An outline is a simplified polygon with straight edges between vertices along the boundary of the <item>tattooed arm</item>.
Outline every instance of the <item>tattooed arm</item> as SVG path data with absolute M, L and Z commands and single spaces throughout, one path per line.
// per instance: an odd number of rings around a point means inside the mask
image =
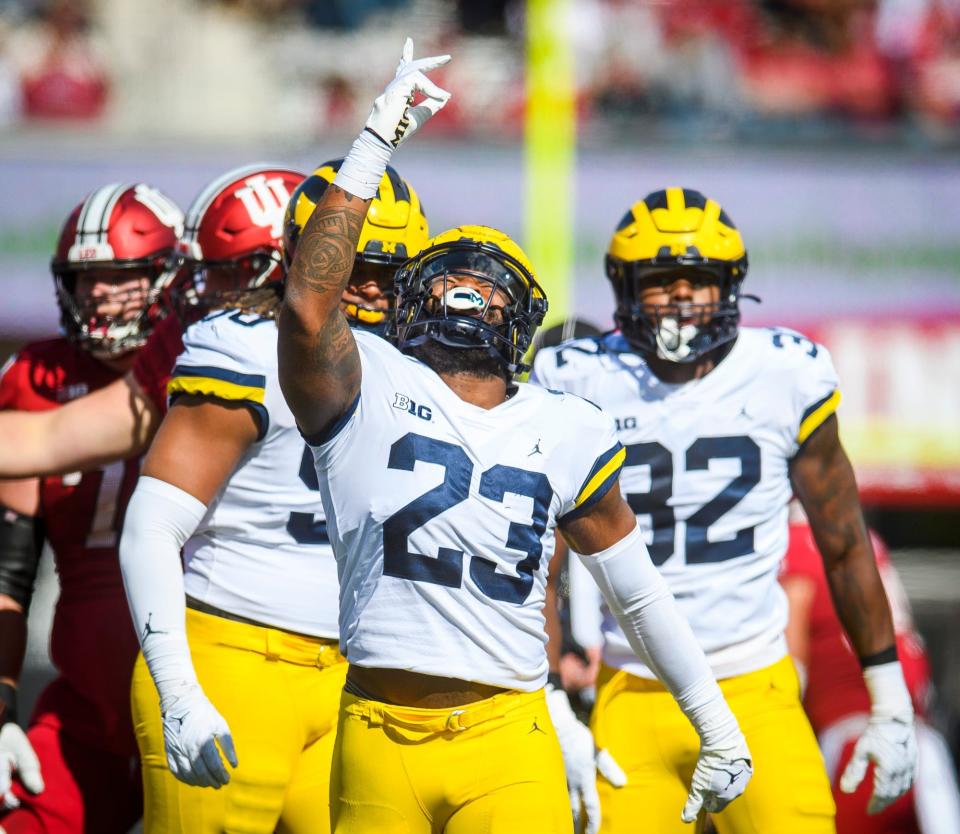
M 866 660 L 893 648 L 895 641 L 892 619 L 887 599 L 876 565 L 866 526 L 863 518 L 853 469 L 839 439 L 836 415 L 827 419 L 819 430 L 811 436 L 792 462 L 790 474 L 793 487 L 807 514 L 814 537 L 822 556 L 836 611 L 859 657 Z
M 279 320 L 279 374 L 282 391 L 303 432 L 308 436 L 324 432 L 350 407 L 359 392 L 361 373 L 359 355 L 354 340 L 338 305 L 352 270 L 357 246 L 365 216 L 393 151 L 444 106 L 451 95 L 431 82 L 424 74 L 449 62 L 448 55 L 413 60 L 413 43 L 408 37 L 394 78 L 375 101 L 365 126 L 341 166 L 332 185 L 325 192 L 302 232 L 287 280 L 286 296 Z M 424 96 L 419 104 L 413 105 L 417 94 Z
M 332 184 L 325 192 L 305 227 L 296 249 L 294 260 L 288 275 L 284 300 L 279 321 L 279 375 L 283 393 L 303 432 L 308 435 L 324 431 L 350 406 L 359 391 L 361 372 L 357 347 L 339 304 L 353 267 L 357 243 L 370 200 L 363 200 Z

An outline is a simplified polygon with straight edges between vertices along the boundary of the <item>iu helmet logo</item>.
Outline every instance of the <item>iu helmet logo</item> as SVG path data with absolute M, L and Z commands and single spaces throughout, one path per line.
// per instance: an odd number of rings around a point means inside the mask
M 284 215 L 290 196 L 281 177 L 268 178 L 264 175 L 250 177 L 244 181 L 244 186 L 235 192 L 237 198 L 242 202 L 248 213 L 252 223 L 261 227 L 270 228 L 272 237 L 280 237 L 283 231 Z
M 305 180 L 303 174 L 285 166 L 255 165 L 232 170 L 211 182 L 196 198 L 188 211 L 184 233 L 180 241 L 181 266 L 170 292 L 180 315 L 189 317 L 200 311 L 222 303 L 238 292 L 258 288 L 269 282 L 283 280 L 282 255 L 284 218 L 289 196 Z M 214 282 L 210 283 L 207 267 L 216 264 Z

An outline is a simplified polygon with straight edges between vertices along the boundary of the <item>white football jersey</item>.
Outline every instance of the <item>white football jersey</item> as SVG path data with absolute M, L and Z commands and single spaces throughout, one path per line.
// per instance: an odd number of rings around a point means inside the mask
M 280 391 L 277 368 L 277 328 L 274 320 L 229 310 L 216 313 L 189 327 L 184 336 L 184 351 L 179 357 L 167 390 L 173 403 L 180 394 L 192 394 L 246 405 L 259 423 L 259 439 L 248 448 L 184 548 L 186 594 L 217 608 L 267 625 L 312 636 L 337 638 L 337 588 L 336 567 L 326 528 L 312 456 Z
M 616 422 L 619 438 L 627 451 L 620 487 L 638 518 L 651 554 L 698 638 L 718 678 L 742 674 L 773 663 L 785 654 L 786 599 L 777 581 L 778 567 L 788 542 L 787 504 L 792 495 L 788 465 L 804 441 L 835 411 L 839 398 L 837 377 L 827 350 L 797 333 L 783 329 L 742 328 L 729 354 L 707 376 L 681 385 L 660 381 L 618 332 L 542 350 L 535 359 L 534 379 L 545 387 L 571 391 L 600 405 Z M 604 615 L 604 662 L 643 677 L 655 677 L 647 665 L 636 658 L 612 616 Z
M 355 332 L 362 366 L 361 390 L 352 410 L 323 438 L 311 438 L 329 530 L 339 567 L 341 644 L 351 663 L 369 667 L 396 668 L 529 691 L 543 686 L 547 673 L 543 608 L 547 567 L 553 550 L 556 519 L 571 519 L 595 504 L 616 481 L 624 455 L 611 420 L 596 407 L 578 397 L 520 384 L 512 397 L 489 411 L 464 401 L 426 365 L 370 334 Z

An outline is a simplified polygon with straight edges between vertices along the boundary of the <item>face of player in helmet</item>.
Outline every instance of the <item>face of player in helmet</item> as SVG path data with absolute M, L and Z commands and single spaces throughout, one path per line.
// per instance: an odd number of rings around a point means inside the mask
M 644 280 L 639 287 L 640 303 L 646 307 L 677 307 L 680 324 L 692 324 L 701 326 L 707 323 L 711 312 L 720 300 L 720 286 L 716 277 L 709 274 L 690 271 L 670 272 Z
M 666 361 L 682 362 L 692 358 L 691 344 L 702 328 L 706 327 L 718 310 L 721 294 L 720 278 L 713 273 L 687 268 L 666 268 L 652 271 L 638 280 L 636 288 L 637 298 L 654 329 L 658 356 Z
M 110 363 L 123 362 L 124 357 L 132 356 L 133 347 L 126 350 L 118 348 L 118 344 L 130 338 L 140 326 L 140 318 L 148 304 L 151 286 L 154 276 L 128 269 L 113 269 L 108 268 L 92 269 L 75 273 L 73 296 L 77 317 L 87 335 L 86 349 L 97 358 Z
M 435 276 L 429 286 L 425 309 L 429 316 L 481 318 L 486 324 L 498 327 L 504 323 L 504 310 L 510 302 L 510 296 L 487 276 L 469 273 L 444 272 Z M 466 375 L 482 378 L 501 378 L 505 375 L 502 362 L 483 347 L 453 347 L 438 340 L 430 339 L 411 349 L 410 353 L 441 374 Z
M 279 252 L 259 251 L 227 261 L 203 260 L 188 257 L 183 259 L 178 268 L 177 287 L 173 294 L 173 304 L 178 316 L 185 322 L 189 322 L 221 306 L 239 303 L 250 290 L 267 283 L 269 278 L 281 268 Z
M 505 319 L 504 310 L 511 300 L 504 290 L 496 287 L 488 277 L 467 273 L 444 273 L 433 280 L 429 288 L 428 311 L 431 315 L 440 314 L 445 304 L 447 314 L 480 318 L 486 323 L 495 327 L 502 325 Z
M 355 265 L 341 299 L 341 305 L 346 315 L 363 326 L 376 328 L 384 323 L 390 311 L 394 295 L 394 278 L 397 268 L 391 265 L 368 263 L 358 260 Z

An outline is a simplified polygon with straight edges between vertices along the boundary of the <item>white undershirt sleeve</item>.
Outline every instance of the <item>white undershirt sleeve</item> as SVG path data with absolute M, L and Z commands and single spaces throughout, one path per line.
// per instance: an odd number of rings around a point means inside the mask
M 120 544 L 120 563 L 128 602 L 144 656 L 163 703 L 186 686 L 197 683 L 185 632 L 185 595 L 180 551 L 206 513 L 204 504 L 184 491 L 160 479 L 141 476 L 128 506 Z
M 635 653 L 646 661 L 672 694 L 699 734 L 704 745 L 710 747 L 725 747 L 740 736 L 738 724 L 725 701 L 704 654 L 688 623 L 681 614 L 666 583 L 650 559 L 639 526 L 606 551 L 580 558 L 603 594 L 612 613 L 619 623 Z

